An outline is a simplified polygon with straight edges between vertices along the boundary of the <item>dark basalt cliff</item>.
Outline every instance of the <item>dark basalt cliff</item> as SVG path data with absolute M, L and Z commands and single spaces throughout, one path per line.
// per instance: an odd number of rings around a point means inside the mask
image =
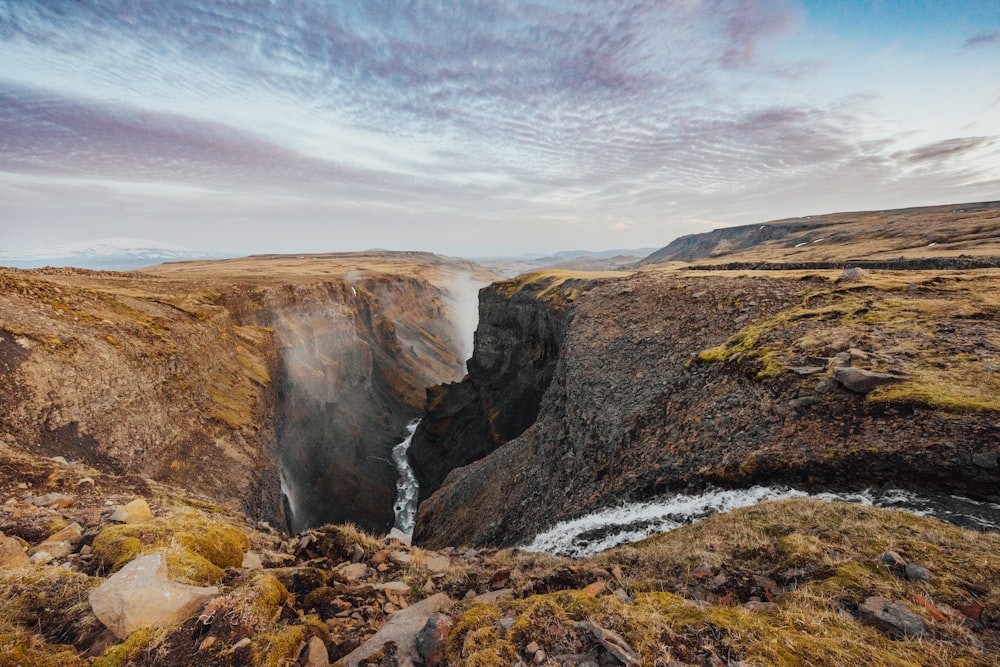
M 530 274 L 518 280 L 495 283 L 480 290 L 480 322 L 475 334 L 475 352 L 467 363 L 468 375 L 461 382 L 435 386 L 427 390 L 426 413 L 412 440 L 409 457 L 420 487 L 420 500 L 425 499 L 438 489 L 449 471 L 482 458 L 499 446 L 521 435 L 536 419 L 542 398 L 552 379 L 571 312 L 570 304 L 561 292 L 544 296 L 547 283 L 534 283 Z
M 489 388 L 494 424 L 538 413 L 534 423 L 509 443 L 487 438 L 463 420 L 448 421 L 447 398 L 454 393 L 478 410 L 481 403 L 471 390 L 449 391 L 431 413 L 437 454 L 453 469 L 439 489 L 419 506 L 415 542 L 434 548 L 449 544 L 514 545 L 556 522 L 623 500 L 638 500 L 671 490 L 693 490 L 710 485 L 740 487 L 760 483 L 787 483 L 812 488 L 856 489 L 885 483 L 912 488 L 929 488 L 996 500 L 1000 493 L 998 388 L 990 360 L 1000 356 L 1000 340 L 995 339 L 997 277 L 962 286 L 961 277 L 922 276 L 909 290 L 898 277 L 885 284 L 845 285 L 788 277 L 730 277 L 641 273 L 625 278 L 601 280 L 585 291 L 552 278 L 548 287 L 489 294 L 482 302 L 485 336 L 478 337 L 476 355 L 482 359 L 509 358 L 538 332 L 526 327 L 485 323 L 524 321 L 528 300 L 537 300 L 536 311 L 560 293 L 565 299 L 564 336 L 530 343 L 531 349 L 546 345 L 559 356 L 540 363 L 547 387 L 537 407 L 528 403 L 532 363 L 520 365 L 510 394 L 497 382 Z M 833 368 L 844 366 L 894 373 L 909 379 L 866 396 L 849 390 L 833 379 Z M 952 359 L 963 365 L 972 383 L 933 374 Z M 984 300 L 968 307 L 959 296 L 974 288 Z M 470 452 L 491 451 L 489 455 L 470 463 Z M 504 404 L 518 409 L 517 415 L 504 415 Z

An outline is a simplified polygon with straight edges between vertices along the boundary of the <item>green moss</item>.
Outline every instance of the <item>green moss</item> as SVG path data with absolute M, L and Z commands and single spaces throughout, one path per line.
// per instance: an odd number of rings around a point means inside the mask
M 887 362 L 874 355 L 864 365 L 868 370 L 901 372 L 909 376 L 907 380 L 878 388 L 867 396 L 867 400 L 878 403 L 910 403 L 953 412 L 1000 411 L 1000 376 L 990 370 L 981 355 L 971 354 L 956 346 L 942 345 L 937 331 L 943 326 L 952 332 L 975 320 L 995 320 L 1000 302 L 1000 286 L 997 281 L 979 281 L 969 278 L 934 285 L 934 294 L 900 294 L 898 284 L 890 279 L 871 281 L 862 286 L 840 287 L 803 292 L 800 302 L 747 325 L 720 345 L 700 351 L 695 358 L 703 363 L 718 363 L 736 359 L 744 373 L 758 380 L 775 378 L 784 372 L 790 355 L 817 355 L 827 341 L 864 339 L 878 352 L 882 349 L 905 350 Z M 981 336 L 972 330 L 969 335 Z
M 240 628 L 243 633 L 250 635 L 268 630 L 274 627 L 281 613 L 281 609 L 291 598 L 289 591 L 277 578 L 270 574 L 257 574 L 249 583 L 227 594 L 225 598 L 226 617 L 233 626 Z
M 126 667 L 133 660 L 141 656 L 160 636 L 157 632 L 149 629 L 141 629 L 134 632 L 122 643 L 111 647 L 100 657 L 92 663 L 92 667 Z
M 175 548 L 167 551 L 166 556 L 168 575 L 171 580 L 202 586 L 212 585 L 221 581 L 226 573 L 210 561 L 198 554 L 188 550 Z
M 81 667 L 87 664 L 71 646 L 48 644 L 38 636 L 19 631 L 15 632 L 0 633 L 0 665 L 42 667 Z
M 238 567 L 242 564 L 243 557 L 249 545 L 249 540 L 243 532 L 233 527 L 222 524 L 208 524 L 195 531 L 182 531 L 177 536 L 177 540 L 183 545 L 195 553 L 201 555 L 213 564 L 221 568 Z
M 144 543 L 126 526 L 111 526 L 100 532 L 95 538 L 92 545 L 94 560 L 99 567 L 116 571 L 142 553 Z
M 220 580 L 224 574 L 223 569 L 240 566 L 249 542 L 245 534 L 237 528 L 205 517 L 201 512 L 186 510 L 171 517 L 157 518 L 149 522 L 111 526 L 101 531 L 95 538 L 92 546 L 95 562 L 102 569 L 115 572 L 140 554 L 166 549 L 168 566 L 172 578 L 199 585 Z
M 252 649 L 253 665 L 261 667 L 284 667 L 292 664 L 296 657 L 300 646 L 308 638 L 307 629 L 304 625 L 296 625 L 292 626 L 285 626 L 275 631 L 254 638 Z

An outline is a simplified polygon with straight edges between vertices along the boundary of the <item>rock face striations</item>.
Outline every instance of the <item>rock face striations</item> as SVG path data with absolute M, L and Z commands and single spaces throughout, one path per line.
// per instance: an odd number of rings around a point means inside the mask
M 561 291 L 546 292 L 549 282 L 533 282 L 533 273 L 516 279 L 492 284 L 480 291 L 480 322 L 475 334 L 475 352 L 467 363 L 468 375 L 462 382 L 435 386 L 427 390 L 426 414 L 411 443 L 409 457 L 419 484 L 421 500 L 426 499 L 440 486 L 449 471 L 482 458 L 501 445 L 519 436 L 535 421 L 543 397 L 553 377 L 568 323 L 571 303 Z
M 471 264 L 420 253 L 370 253 L 292 257 L 274 256 L 165 265 L 140 272 L 113 274 L 72 269 L 0 270 L 0 440 L 33 453 L 81 461 L 112 473 L 138 475 L 193 490 L 280 526 L 290 522 L 295 528 L 348 519 L 372 530 L 388 530 L 392 526 L 395 474 L 390 451 L 423 403 L 425 386 L 461 375 L 464 338 L 454 325 L 462 305 L 454 296 L 469 282 L 488 282 Z
M 447 544 L 514 545 L 552 524 L 622 500 L 638 500 L 672 490 L 693 490 L 710 485 L 741 487 L 763 482 L 849 490 L 888 483 L 998 500 L 1000 468 L 992 464 L 1000 437 L 1000 387 L 996 369 L 1000 343 L 995 334 L 1000 303 L 1000 276 L 996 272 L 871 275 L 859 282 L 837 283 L 836 273 L 710 276 L 650 271 L 583 284 L 553 274 L 538 276 L 504 291 L 483 292 L 483 330 L 473 359 L 526 359 L 508 390 L 498 383 L 478 395 L 468 388 L 447 391 L 436 406 L 432 392 L 429 424 L 440 459 L 453 468 L 439 489 L 419 506 L 415 541 L 435 548 Z M 473 406 L 493 405 L 490 423 L 504 424 L 536 414 L 535 422 L 507 443 L 483 431 L 481 412 L 477 430 L 447 412 L 453 392 Z M 552 341 L 552 354 L 533 361 L 517 351 L 536 347 L 536 330 L 512 324 L 528 321 L 529 299 L 541 310 L 560 302 L 561 342 Z M 529 374 L 539 368 L 545 388 L 538 405 L 530 405 Z M 860 376 L 887 381 L 858 384 L 848 380 Z M 491 451 L 489 455 L 470 463 L 470 451 Z M 505 404 L 517 413 L 504 415 Z

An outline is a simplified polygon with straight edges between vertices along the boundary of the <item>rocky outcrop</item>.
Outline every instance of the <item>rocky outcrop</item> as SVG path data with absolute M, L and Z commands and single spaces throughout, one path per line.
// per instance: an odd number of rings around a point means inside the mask
M 567 327 L 572 315 L 572 301 L 567 297 L 590 284 L 576 279 L 565 283 L 560 276 L 529 274 L 520 278 L 491 285 L 480 291 L 480 320 L 475 335 L 474 354 L 467 363 L 468 375 L 462 382 L 428 388 L 425 415 L 414 436 L 408 454 L 419 484 L 420 500 L 425 499 L 438 489 L 448 472 L 482 458 L 499 446 L 521 435 L 536 419 L 542 399 L 553 377 Z
M 848 490 L 889 483 L 914 488 L 924 487 L 981 498 L 997 498 L 998 470 L 975 464 L 994 452 L 1000 429 L 996 411 L 972 395 L 948 397 L 949 385 L 935 386 L 932 379 L 893 400 L 879 400 L 851 391 L 832 379 L 835 368 L 851 364 L 878 372 L 892 369 L 895 383 L 886 387 L 906 389 L 905 375 L 923 379 L 947 350 L 929 332 L 925 349 L 915 345 L 923 297 L 937 319 L 941 294 L 913 292 L 904 307 L 908 329 L 867 327 L 858 333 L 831 321 L 840 307 L 850 316 L 867 308 L 880 314 L 882 293 L 874 289 L 854 306 L 854 286 L 832 294 L 795 279 L 772 277 L 751 279 L 664 274 L 640 274 L 603 282 L 578 297 L 534 423 L 525 432 L 483 458 L 451 471 L 438 491 L 419 505 L 414 542 L 436 548 L 449 544 L 522 545 L 543 528 L 623 500 L 638 500 L 673 490 L 696 490 L 709 485 L 740 487 L 766 482 Z M 946 325 L 954 334 L 957 358 L 968 359 L 968 350 L 981 349 L 984 359 L 990 356 L 989 326 L 966 313 L 944 323 L 934 318 L 933 330 Z M 801 307 L 804 293 L 822 293 L 813 310 Z M 900 308 L 899 291 L 888 290 L 885 308 Z M 987 366 L 968 366 L 972 371 L 991 378 Z M 499 348 L 515 349 L 516 339 L 494 344 Z M 819 369 L 804 376 L 794 370 L 808 366 Z M 911 348 L 895 343 L 897 332 Z

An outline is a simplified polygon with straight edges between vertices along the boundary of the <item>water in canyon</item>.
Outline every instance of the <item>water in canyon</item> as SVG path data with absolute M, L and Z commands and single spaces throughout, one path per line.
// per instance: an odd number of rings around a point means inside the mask
M 420 421 L 418 418 L 407 425 L 407 436 L 393 448 L 392 455 L 393 461 L 399 474 L 396 484 L 397 494 L 394 506 L 395 520 L 393 532 L 398 532 L 407 537 L 412 535 L 415 523 L 419 486 L 408 459 L 407 452 L 410 446 L 413 435 Z
M 524 549 L 580 558 L 590 556 L 615 546 L 635 542 L 655 534 L 668 531 L 707 517 L 715 513 L 750 506 L 762 501 L 790 498 L 812 498 L 831 501 L 839 501 L 904 511 L 935 518 L 968 528 L 1000 531 L 1000 505 L 945 494 L 917 493 L 895 489 L 862 491 L 855 493 L 823 493 L 813 494 L 790 488 L 756 486 L 748 489 L 730 490 L 710 490 L 700 494 L 690 495 L 677 494 L 648 501 L 620 505 L 557 524 L 534 538 Z

